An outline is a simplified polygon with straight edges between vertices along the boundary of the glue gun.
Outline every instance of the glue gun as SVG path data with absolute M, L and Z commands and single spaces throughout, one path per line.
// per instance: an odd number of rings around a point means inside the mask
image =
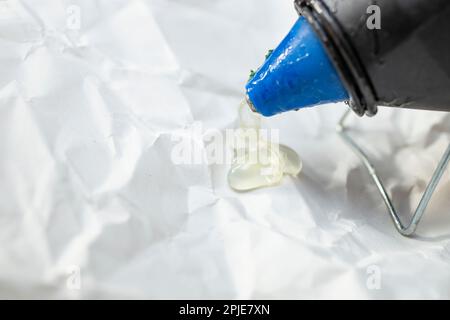
M 246 86 L 246 96 L 248 104 L 255 111 L 267 117 L 280 113 L 330 103 L 347 102 L 355 114 L 372 116 L 376 114 L 378 106 L 382 106 L 443 111 L 450 111 L 450 0 L 295 0 L 295 7 L 300 16 L 286 37 L 277 48 L 270 53 L 265 62 L 253 75 Z

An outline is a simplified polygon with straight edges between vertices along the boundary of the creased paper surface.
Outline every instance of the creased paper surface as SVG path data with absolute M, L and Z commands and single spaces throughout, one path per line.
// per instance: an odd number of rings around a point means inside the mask
M 234 127 L 249 69 L 258 67 L 268 49 L 275 47 L 297 18 L 291 1 L 257 0 L 151 0 L 55 1 L 8 0 L 0 2 L 0 298 L 236 298 L 240 299 L 315 298 L 450 298 L 450 174 L 445 173 L 415 239 L 402 238 L 395 230 L 380 197 L 360 161 L 335 134 L 334 127 L 346 106 L 331 105 L 285 114 L 265 121 L 266 127 L 280 130 L 281 142 L 297 150 L 305 163 L 299 178 L 287 178 L 280 186 L 247 193 L 235 193 L 226 185 L 227 164 L 174 164 L 171 156 L 176 143 L 174 135 L 187 131 L 199 122 L 203 127 L 224 130 Z M 449 140 L 449 114 L 381 108 L 377 117 L 351 120 L 354 136 L 366 147 L 405 221 L 416 205 Z M 202 137 L 194 133 L 190 136 L 203 151 Z

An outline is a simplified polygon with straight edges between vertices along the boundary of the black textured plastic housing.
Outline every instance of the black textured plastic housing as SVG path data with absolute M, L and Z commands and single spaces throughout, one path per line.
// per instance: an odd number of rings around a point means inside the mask
M 370 116 L 376 114 L 378 106 L 387 106 L 429 110 L 450 111 L 450 0 L 295 0 L 297 11 L 308 19 L 322 40 L 342 79 L 351 97 L 350 105 L 357 114 Z M 367 8 L 376 4 L 380 9 L 380 30 L 367 27 L 367 19 L 374 13 Z

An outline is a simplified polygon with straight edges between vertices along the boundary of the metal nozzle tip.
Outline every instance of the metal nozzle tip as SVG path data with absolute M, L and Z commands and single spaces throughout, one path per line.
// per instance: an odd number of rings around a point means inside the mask
M 246 99 L 247 104 L 252 111 L 256 113 L 258 113 L 258 112 L 253 104 L 250 99 L 248 95 L 247 94 Z

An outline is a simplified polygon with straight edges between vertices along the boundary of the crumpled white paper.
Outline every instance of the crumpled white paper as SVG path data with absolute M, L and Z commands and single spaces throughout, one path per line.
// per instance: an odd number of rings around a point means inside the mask
M 265 121 L 265 126 L 280 130 L 281 141 L 297 150 L 305 163 L 299 178 L 287 178 L 281 186 L 248 193 L 234 193 L 226 184 L 227 165 L 187 164 L 178 166 L 171 161 L 174 133 L 200 122 L 206 128 L 233 129 L 249 69 L 258 67 L 267 49 L 275 47 L 297 18 L 291 1 L 259 0 L 114 0 L 55 1 L 7 0 L 0 4 L 0 298 L 333 298 L 450 298 L 450 174 L 445 174 L 414 240 L 401 237 L 395 230 L 382 201 L 360 161 L 333 131 L 345 105 L 331 105 L 285 114 Z M 352 118 L 353 135 L 367 148 L 405 220 L 415 208 L 426 184 L 449 141 L 450 116 L 444 113 L 381 109 L 376 118 Z

